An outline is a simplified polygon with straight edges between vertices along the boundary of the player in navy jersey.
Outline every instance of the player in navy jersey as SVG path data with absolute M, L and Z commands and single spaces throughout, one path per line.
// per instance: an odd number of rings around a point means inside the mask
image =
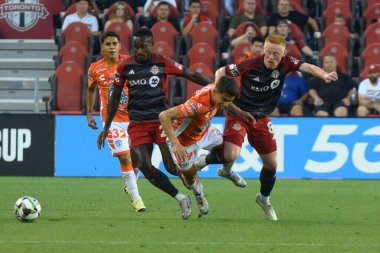
M 162 130 L 158 115 L 163 111 L 167 109 L 166 96 L 164 85 L 167 75 L 174 75 L 186 78 L 200 85 L 206 85 L 212 81 L 199 73 L 191 71 L 180 64 L 159 54 L 155 54 L 151 52 L 153 44 L 153 36 L 150 30 L 146 28 L 141 28 L 134 35 L 133 42 L 135 54 L 120 62 L 117 69 L 115 81 L 112 94 L 109 100 L 107 111 L 107 118 L 105 123 L 103 132 L 98 136 L 98 148 L 102 147 L 113 118 L 117 110 L 124 84 L 128 87 L 129 96 L 128 107 L 128 111 L 130 119 L 130 124 L 128 128 L 128 132 L 130 139 L 130 145 L 133 162 L 137 161 L 138 167 L 149 181 L 155 186 L 176 199 L 180 204 L 183 219 L 187 219 L 191 213 L 191 198 L 178 191 L 166 175 L 151 164 L 151 160 L 153 148 L 153 142 L 157 144 L 161 152 L 163 162 L 167 171 L 174 175 L 179 175 L 180 171 L 172 158 L 166 142 L 166 137 Z
M 304 62 L 286 54 L 286 41 L 279 35 L 272 35 L 267 37 L 264 44 L 264 54 L 243 60 L 236 64 L 231 64 L 217 70 L 215 76 L 216 81 L 222 76 L 226 75 L 231 76 L 241 76 L 241 87 L 240 94 L 234 99 L 233 103 L 246 112 L 246 116 L 242 119 L 230 113 L 227 114 L 224 135 L 224 148 L 211 152 L 208 156 L 203 155 L 198 158 L 195 163 L 196 169 L 201 169 L 208 164 L 223 164 L 222 168 L 218 169 L 218 175 L 228 178 L 238 186 L 245 186 L 244 179 L 236 173 L 231 170 L 233 163 L 239 155 L 245 135 L 247 134 L 250 145 L 253 146 L 260 156 L 263 163 L 260 175 L 260 181 L 261 185 L 260 192 L 256 196 L 256 201 L 264 211 L 265 215 L 268 220 L 277 220 L 276 214 L 269 201 L 269 196 L 274 186 L 276 178 L 277 160 L 277 149 L 271 122 L 268 116 L 276 107 L 280 97 L 285 77 L 287 73 L 294 71 L 301 71 L 309 73 L 324 80 L 327 83 L 337 80 L 337 72 L 327 73 L 319 67 Z

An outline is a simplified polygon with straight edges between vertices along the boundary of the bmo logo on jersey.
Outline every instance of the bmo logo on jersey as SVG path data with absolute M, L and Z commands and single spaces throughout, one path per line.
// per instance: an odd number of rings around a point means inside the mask
M 31 132 L 29 129 L 23 128 L 18 129 L 14 128 L 8 129 L 10 128 L 5 128 L 0 130 L 0 160 L 4 160 L 6 162 L 12 162 L 16 160 L 18 162 L 22 162 L 24 159 L 24 151 L 30 147 L 32 138 Z
M 152 76 L 148 79 L 150 80 L 144 79 L 140 79 L 130 80 L 129 79 L 128 84 L 130 87 L 137 86 L 149 85 L 154 88 L 155 87 L 159 84 L 160 80 L 161 79 L 157 76 Z

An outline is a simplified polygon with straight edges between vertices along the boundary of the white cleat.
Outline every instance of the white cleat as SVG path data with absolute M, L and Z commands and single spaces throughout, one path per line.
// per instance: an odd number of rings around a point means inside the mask
M 187 196 L 179 202 L 181 208 L 182 214 L 182 218 L 184 219 L 188 219 L 190 216 L 192 211 L 191 210 L 192 201 L 190 197 L 191 196 Z
M 195 196 L 198 207 L 198 208 L 200 212 L 198 216 L 198 217 L 202 217 L 200 216 L 208 214 L 209 208 L 208 202 L 203 192 L 203 187 L 201 183 L 200 185 L 201 189 L 201 193 L 199 194 L 193 190 L 193 192 Z
M 219 168 L 217 171 L 218 176 L 226 178 L 232 181 L 236 186 L 244 188 L 247 184 L 245 180 L 238 174 L 237 173 L 232 171 L 230 174 L 226 174 L 222 168 Z
M 264 203 L 264 202 L 261 197 L 261 195 L 259 192 L 256 196 L 256 202 L 263 210 L 265 214 L 267 220 L 273 221 L 277 221 L 277 217 L 273 207 L 272 205 L 268 203 L 269 204 Z
M 206 159 L 205 160 L 206 156 L 207 155 L 203 154 L 201 155 L 195 160 L 193 164 L 197 171 L 199 171 L 203 169 L 203 168 L 207 166 Z

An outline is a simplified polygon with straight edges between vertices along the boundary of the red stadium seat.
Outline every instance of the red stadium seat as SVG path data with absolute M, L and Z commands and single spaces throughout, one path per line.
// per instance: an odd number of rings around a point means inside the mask
M 215 28 L 214 26 L 207 22 L 199 22 L 201 23 L 194 25 L 189 35 L 191 39 L 191 43 L 192 45 L 196 44 L 200 42 L 204 42 L 210 45 L 212 48 L 217 49 L 217 42 L 218 32 Z
M 380 18 L 380 2 L 376 3 L 375 3 L 368 7 L 364 14 L 364 16 L 366 20 L 366 27 L 368 27 L 375 19 L 375 21 Z
M 326 28 L 323 33 L 322 36 L 324 40 L 324 44 L 326 45 L 333 42 L 340 43 L 348 52 L 349 47 L 350 33 L 347 27 L 343 25 L 338 25 L 332 24 Z
M 212 70 L 206 65 L 202 63 L 195 63 L 189 67 L 190 70 L 198 72 L 207 77 L 211 79 L 213 79 L 214 74 Z M 192 97 L 195 91 L 201 89 L 202 87 L 202 86 L 192 82 L 189 80 L 187 80 L 186 85 L 186 100 Z
M 155 42 L 160 41 L 164 41 L 168 43 L 173 49 L 175 52 L 179 51 L 174 49 L 179 49 L 180 43 L 180 38 L 178 35 L 179 33 L 171 23 L 166 21 L 161 21 L 154 24 L 151 29 L 154 39 Z
M 301 51 L 300 50 L 297 46 L 298 45 L 296 45 L 292 43 L 287 43 L 287 46 L 288 54 L 298 59 L 301 59 L 302 55 Z
M 126 23 L 121 21 L 117 21 L 119 22 L 112 22 L 110 26 L 107 29 L 107 31 L 112 31 L 116 32 L 119 36 L 120 37 L 121 49 L 121 53 L 124 54 L 129 54 L 130 50 L 131 39 L 132 33 Z
M 378 0 L 365 0 L 367 1 L 363 1 L 366 5 L 366 10 L 370 8 L 370 6 L 374 5 L 372 4 L 380 3 L 380 1 Z
M 65 44 L 71 41 L 77 41 L 81 43 L 85 48 L 88 52 L 92 51 L 92 45 L 91 32 L 88 28 L 87 25 L 81 22 L 74 22 L 70 24 L 69 24 L 62 34 L 64 38 L 64 44 Z
M 88 53 L 87 51 L 82 44 L 76 41 L 71 41 L 67 43 L 66 43 L 59 53 L 59 57 L 57 58 L 57 62 L 56 66 L 66 61 L 71 61 L 75 62 L 79 65 L 82 70 L 86 70 L 88 66 L 89 61 L 87 55 L 88 57 Z
M 258 26 L 254 23 L 249 21 L 246 21 L 242 23 L 238 25 L 238 26 L 235 31 L 234 36 L 237 37 L 243 34 L 244 34 L 244 32 L 246 25 L 251 24 L 253 25 L 256 31 L 257 35 L 257 36 L 261 36 L 261 32 Z
M 330 43 L 325 46 L 320 53 L 321 58 L 327 54 L 332 54 L 336 57 L 337 61 L 337 64 L 340 70 L 345 73 L 347 72 L 347 68 L 348 54 L 347 50 L 340 44 L 338 43 Z
M 167 42 L 163 41 L 156 41 L 153 46 L 152 51 L 152 52 L 160 54 L 169 58 L 175 58 L 175 53 L 173 49 Z
M 53 82 L 53 92 L 54 96 L 53 113 L 62 114 L 80 114 L 84 112 L 84 93 L 86 88 L 83 82 L 83 70 L 79 67 L 77 63 L 70 61 L 65 61 L 57 68 L 55 72 L 55 76 Z
M 366 47 L 364 51 L 362 52 L 361 57 L 361 58 L 364 62 L 364 64 L 362 66 L 365 68 L 369 67 L 371 64 L 375 64 L 380 63 L 380 40 L 379 43 L 374 43 Z
M 344 4 L 339 2 L 334 2 L 330 4 L 329 5 L 324 12 L 323 15 L 325 19 L 325 25 L 326 27 L 332 24 L 337 14 L 342 14 L 346 19 L 348 22 L 351 16 L 351 12 L 348 4 Z
M 378 23 L 374 23 L 368 26 L 364 34 L 365 39 L 365 43 L 364 43 L 366 47 L 373 43 L 378 43 L 380 40 L 380 23 L 376 22 Z
M 200 3 L 201 1 L 201 5 L 203 8 L 203 4 L 204 2 L 208 2 L 212 3 L 212 4 L 216 9 L 219 13 L 221 11 L 220 8 L 221 4 L 220 6 L 220 0 L 201 0 Z
M 201 12 L 205 14 L 206 16 L 210 18 L 214 26 L 215 27 L 219 27 L 218 22 L 219 13 L 219 9 L 213 3 L 209 1 L 202 1 L 201 4 Z
M 234 61 L 236 61 L 241 58 L 241 57 L 244 52 L 251 51 L 252 44 L 249 42 L 243 42 L 239 44 L 232 50 L 231 55 L 232 56 Z
M 301 30 L 297 24 L 290 22 L 292 23 L 288 23 L 289 30 L 289 34 L 291 34 L 298 38 L 302 38 L 304 34 L 302 30 Z
M 192 46 L 192 47 L 188 52 L 187 54 L 189 62 L 189 66 L 193 65 L 193 64 L 201 62 L 208 66 L 211 70 L 215 71 L 215 60 L 216 54 L 214 49 L 208 44 L 204 42 L 200 42 Z

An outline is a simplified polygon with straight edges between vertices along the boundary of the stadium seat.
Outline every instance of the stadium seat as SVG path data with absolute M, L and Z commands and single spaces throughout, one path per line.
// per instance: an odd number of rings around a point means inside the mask
M 205 2 L 209 2 L 212 3 L 212 4 L 220 14 L 221 13 L 223 12 L 220 12 L 224 10 L 221 10 L 221 6 L 223 5 L 220 4 L 220 0 L 200 0 L 201 4 L 202 8 L 203 7 L 203 3 Z
M 380 2 L 379 0 L 365 0 L 367 1 L 362 1 L 362 3 L 364 3 L 363 9 L 364 7 L 366 11 L 368 9 L 370 9 L 368 8 L 372 5 Z
M 65 44 L 71 41 L 77 41 L 81 43 L 88 52 L 92 52 L 93 44 L 93 39 L 91 35 L 91 31 L 88 29 L 87 25 L 81 22 L 74 22 L 70 24 L 69 24 L 66 29 L 62 32 L 62 36 L 60 38 L 60 48 L 62 48 L 64 44 Z
M 367 68 L 372 64 L 376 64 L 380 63 L 380 40 L 379 43 L 373 43 L 367 47 L 365 49 L 362 53 L 358 64 L 359 68 L 359 72 L 360 72 L 364 71 L 362 70 Z
M 87 51 L 82 44 L 76 41 L 71 41 L 67 43 L 66 43 L 60 51 L 58 56 L 56 59 L 56 68 L 63 62 L 67 61 L 71 61 L 75 62 L 79 65 L 82 70 L 87 70 L 88 66 L 91 61 L 91 56 L 90 54 L 89 56 Z
M 335 18 L 337 14 L 342 14 L 346 19 L 346 21 L 349 21 L 351 16 L 351 12 L 349 8 L 349 5 L 338 2 L 332 2 L 326 9 L 323 14 L 323 15 L 325 19 L 325 27 L 327 27 L 333 23 Z
M 124 54 L 129 54 L 130 50 L 131 39 L 132 33 L 126 23 L 121 21 L 117 21 L 119 22 L 112 22 L 111 24 L 107 29 L 107 31 L 111 31 L 115 32 L 119 35 L 120 39 L 121 47 L 121 53 Z
M 52 86 L 53 90 L 52 103 L 53 113 L 58 114 L 80 114 L 84 113 L 84 105 L 85 97 L 84 99 L 86 88 L 85 81 L 83 75 L 84 74 L 83 69 L 79 67 L 77 63 L 70 61 L 65 61 L 56 69 L 54 77 L 52 79 Z
M 300 50 L 297 46 L 298 45 L 296 45 L 292 43 L 287 43 L 287 48 L 288 54 L 298 59 L 301 59 L 302 58 L 302 54 Z
M 327 45 L 333 42 L 339 43 L 343 46 L 344 46 L 347 51 L 353 46 L 349 47 L 350 37 L 350 33 L 347 27 L 343 25 L 339 25 L 331 24 L 323 31 L 322 37 L 324 41 L 324 45 Z
M 173 59 L 177 60 L 178 57 L 176 56 L 174 51 L 173 49 L 167 42 L 163 41 L 156 41 L 153 46 L 152 51 L 152 52 L 160 54 L 169 58 L 173 58 Z
M 365 18 L 366 22 L 365 23 L 367 28 L 373 21 L 375 21 L 380 18 L 380 1 L 377 3 L 375 3 L 369 6 L 366 10 L 363 16 Z
M 200 42 L 204 42 L 208 44 L 218 52 L 219 47 L 217 42 L 218 32 L 215 28 L 214 26 L 207 22 L 199 22 L 201 23 L 194 25 L 189 35 L 186 39 L 186 43 L 187 49 L 191 48 L 191 45 L 194 45 Z
M 194 64 L 199 62 L 203 63 L 208 66 L 211 70 L 215 71 L 216 66 L 220 66 L 219 65 L 215 51 L 210 45 L 204 42 L 200 42 L 192 46 L 192 48 L 188 51 L 187 56 L 187 66 L 190 66 Z
M 230 60 L 235 61 L 236 61 L 241 57 L 244 52 L 251 51 L 252 44 L 249 42 L 243 42 L 239 44 L 232 50 L 231 55 L 233 59 Z
M 244 30 L 246 26 L 246 25 L 251 24 L 253 25 L 256 31 L 257 35 L 257 36 L 261 36 L 261 32 L 258 26 L 254 23 L 249 21 L 245 21 L 238 25 L 238 26 L 235 31 L 234 36 L 237 37 L 243 34 L 244 34 Z
M 296 37 L 299 38 L 303 38 L 304 34 L 302 30 L 301 30 L 297 24 L 290 22 L 292 23 L 288 23 L 289 30 L 289 34 L 291 34 Z
M 365 31 L 364 36 L 362 36 L 361 41 L 362 50 L 366 47 L 373 43 L 379 43 L 380 39 L 380 23 L 377 22 L 377 23 L 370 24 Z
M 350 66 L 348 67 L 346 65 L 351 65 L 349 60 L 348 62 L 348 53 L 347 51 L 341 44 L 337 43 L 330 43 L 325 46 L 320 53 L 321 58 L 327 54 L 333 54 L 336 58 L 338 67 L 341 71 L 342 72 L 350 74 L 351 70 Z
M 180 37 L 178 32 L 175 28 L 170 22 L 165 21 L 161 21 L 154 24 L 151 29 L 154 39 L 155 42 L 160 41 L 164 41 L 168 43 L 168 45 L 172 47 L 176 54 L 178 54 L 181 42 L 181 37 Z
M 219 28 L 217 29 L 220 30 L 220 20 L 219 22 L 221 15 L 220 17 L 219 9 L 215 6 L 213 2 L 209 1 L 202 1 L 201 4 L 201 12 L 205 14 L 206 16 L 210 18 L 215 28 Z
M 190 70 L 198 72 L 207 77 L 211 79 L 213 79 L 214 75 L 213 71 L 206 65 L 202 63 L 195 63 L 189 67 Z M 192 97 L 195 91 L 200 89 L 203 87 L 202 86 L 192 82 L 190 80 L 186 80 L 186 100 Z

